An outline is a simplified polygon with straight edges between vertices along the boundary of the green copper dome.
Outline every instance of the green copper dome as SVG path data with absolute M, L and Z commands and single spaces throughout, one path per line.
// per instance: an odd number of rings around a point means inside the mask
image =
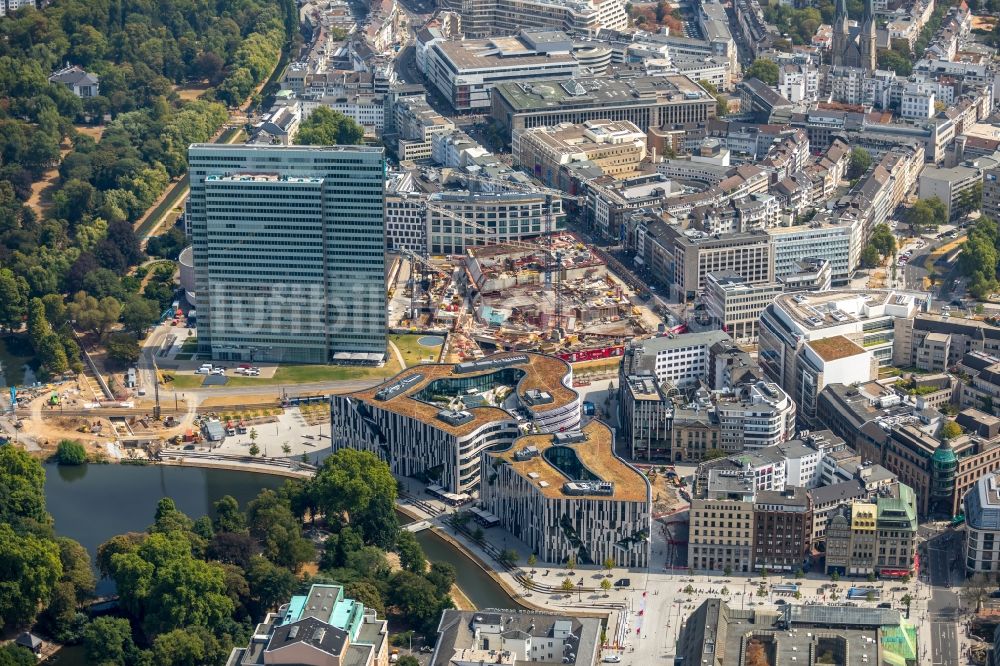
M 932 466 L 939 467 L 947 467 L 953 465 L 957 465 L 957 457 L 949 442 L 946 441 L 941 443 L 939 447 L 935 451 L 931 458 Z

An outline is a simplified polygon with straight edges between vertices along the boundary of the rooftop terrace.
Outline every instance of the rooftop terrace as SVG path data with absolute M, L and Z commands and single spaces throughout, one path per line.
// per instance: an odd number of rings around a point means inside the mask
M 510 448 L 505 451 L 487 454 L 492 458 L 510 465 L 523 477 L 531 480 L 545 496 L 552 498 L 609 499 L 624 501 L 644 502 L 648 500 L 649 492 L 648 483 L 642 474 L 614 455 L 613 450 L 614 437 L 609 428 L 601 422 L 593 420 L 582 429 L 585 440 L 568 444 L 586 470 L 601 481 L 613 484 L 613 491 L 610 495 L 594 485 L 593 492 L 588 492 L 579 484 L 571 488 L 570 494 L 564 491 L 564 483 L 595 480 L 570 478 L 551 463 L 545 452 L 560 445 L 557 436 L 550 434 L 529 435 L 518 438 Z
M 533 411 L 543 412 L 562 407 L 577 399 L 577 392 L 561 383 L 570 370 L 567 363 L 555 357 L 532 353 L 505 353 L 491 356 L 472 364 L 423 364 L 406 369 L 391 379 L 377 386 L 350 394 L 351 398 L 364 401 L 411 418 L 415 418 L 458 436 L 465 435 L 491 422 L 514 419 L 510 413 L 498 407 L 480 406 L 467 408 L 473 418 L 446 420 L 439 417 L 443 407 L 417 397 L 438 379 L 464 379 L 485 376 L 506 369 L 514 369 L 524 373 L 515 387 L 521 400 L 526 403 L 525 394 L 533 389 L 552 395 L 552 402 L 530 406 Z

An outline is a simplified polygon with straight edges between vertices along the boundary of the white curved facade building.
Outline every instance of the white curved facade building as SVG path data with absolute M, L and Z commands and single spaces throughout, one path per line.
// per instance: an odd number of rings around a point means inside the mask
M 643 474 L 614 454 L 614 434 L 603 422 L 593 420 L 580 431 L 528 435 L 519 439 L 508 449 L 484 453 L 484 479 L 480 491 L 481 507 L 499 519 L 501 525 L 523 542 L 544 562 L 560 563 L 571 557 L 584 564 L 600 564 L 610 558 L 617 566 L 639 568 L 649 566 L 651 527 L 651 485 Z
M 580 425 L 580 395 L 571 388 L 572 368 L 556 357 L 527 353 L 507 353 L 459 364 L 427 364 L 408 368 L 387 382 L 366 390 L 331 398 L 331 432 L 333 449 L 350 448 L 372 451 L 388 462 L 394 474 L 424 478 L 455 494 L 472 493 L 479 487 L 483 451 L 506 447 L 532 427 L 543 433 L 575 429 Z
M 193 246 L 188 246 L 180 253 L 178 261 L 179 265 L 180 283 L 185 293 L 185 298 L 192 307 L 197 307 L 196 298 L 195 271 L 193 257 Z

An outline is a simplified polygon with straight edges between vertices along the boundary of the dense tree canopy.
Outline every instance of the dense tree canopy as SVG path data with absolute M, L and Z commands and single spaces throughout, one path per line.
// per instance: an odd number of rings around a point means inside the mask
M 26 7 L 0 22 L 0 196 L 0 327 L 17 328 L 26 316 L 33 298 L 84 291 L 102 304 L 102 316 L 113 312 L 107 297 L 124 303 L 139 284 L 122 276 L 143 257 L 133 226 L 173 179 L 185 173 L 187 145 L 209 140 L 228 117 L 226 106 L 240 104 L 275 67 L 282 44 L 297 37 L 298 11 L 294 0 L 220 0 L 208 3 L 191 0 L 54 0 L 41 11 Z M 42 377 L 74 368 L 75 343 L 70 332 L 52 322 L 54 330 L 32 342 Z M 51 73 L 66 64 L 81 66 L 99 78 L 99 94 L 82 100 L 64 85 L 47 81 Z M 173 86 L 206 83 L 211 86 L 199 100 L 182 100 Z M 44 175 L 51 183 L 41 205 L 28 206 L 32 184 Z M 153 249 L 172 259 L 178 249 L 177 235 L 169 233 Z M 126 310 L 129 326 L 138 332 L 149 317 L 136 305 Z M 104 126 L 99 139 L 77 128 L 87 124 Z M 103 335 L 109 328 L 99 319 L 93 329 L 84 322 L 81 327 Z
M 981 217 L 970 230 L 958 259 L 958 269 L 970 279 L 968 291 L 974 298 L 983 299 L 1000 289 L 1000 284 L 997 279 L 998 260 L 1000 260 L 1000 236 L 996 222 L 986 217 Z
M 361 143 L 364 132 L 363 128 L 351 118 L 328 107 L 320 106 L 314 110 L 301 124 L 294 142 L 299 145 L 355 145 Z
M 930 198 L 918 200 L 906 213 L 906 220 L 916 231 L 921 232 L 934 228 L 948 221 L 947 212 L 943 202 L 936 196 Z
M 744 79 L 756 78 L 768 85 L 772 86 L 778 84 L 778 66 L 774 61 L 762 58 L 759 58 L 752 63 L 744 73 Z

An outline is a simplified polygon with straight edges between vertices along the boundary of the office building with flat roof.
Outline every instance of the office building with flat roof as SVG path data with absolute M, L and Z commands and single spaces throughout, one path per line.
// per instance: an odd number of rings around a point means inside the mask
M 581 66 L 572 54 L 573 42 L 566 34 L 557 32 L 525 32 L 517 36 L 495 37 L 481 40 L 437 41 L 428 46 L 426 57 L 426 74 L 429 81 L 457 112 L 489 109 L 492 89 L 498 84 L 514 81 L 549 80 L 569 79 L 581 73 Z
M 576 34 L 595 34 L 602 29 L 613 30 L 624 30 L 628 28 L 628 18 L 623 0 L 444 0 L 439 6 L 461 14 L 461 30 L 467 38 L 484 38 L 493 35 L 511 34 L 523 29 L 560 30 Z
M 830 604 L 807 605 L 785 604 L 776 611 L 760 607 L 743 610 L 720 599 L 709 599 L 698 606 L 685 621 L 677 642 L 677 663 L 715 666 L 750 663 L 747 654 L 760 654 L 763 661 L 771 666 L 799 666 L 803 664 L 822 663 L 821 659 L 843 666 L 873 666 L 878 663 L 885 664 L 913 665 L 918 663 L 916 628 L 903 618 L 899 610 Z
M 196 144 L 189 148 L 190 195 L 186 206 L 191 234 L 198 306 L 198 352 L 217 360 L 324 363 L 341 360 L 369 363 L 382 362 L 385 353 L 386 309 L 383 206 L 385 175 L 384 151 L 380 148 L 357 146 L 287 146 Z
M 584 77 L 561 81 L 510 82 L 497 85 L 492 93 L 491 116 L 509 132 L 521 129 L 557 125 L 564 122 L 576 124 L 601 119 L 632 122 L 644 132 L 650 128 L 686 123 L 704 122 L 716 115 L 716 100 L 701 86 L 682 74 L 657 76 Z
M 968 575 L 983 574 L 991 576 L 1000 569 L 1000 473 L 990 472 L 979 479 L 965 495 L 963 505 L 966 528 L 966 556 L 965 567 Z
M 816 420 L 818 395 L 826 384 L 838 382 L 847 384 L 875 379 L 878 366 L 890 366 L 893 356 L 894 325 L 897 318 L 914 318 L 925 296 L 921 294 L 891 291 L 857 291 L 835 290 L 823 292 L 800 292 L 780 295 L 761 314 L 758 331 L 758 362 L 766 374 L 792 395 L 798 405 L 800 418 L 810 425 Z
M 754 342 L 757 337 L 757 325 L 761 313 L 782 290 L 781 284 L 773 283 L 756 285 L 750 284 L 741 276 L 732 270 L 706 274 L 705 283 L 704 302 L 712 319 L 716 323 L 737 342 Z
M 651 527 L 651 486 L 646 476 L 614 454 L 614 433 L 601 421 L 591 421 L 582 430 L 522 436 L 507 450 L 485 452 L 483 461 L 484 479 L 480 486 L 480 503 L 483 509 L 497 517 L 504 528 L 526 544 L 543 562 L 562 563 L 571 557 L 584 564 L 601 564 L 609 559 L 623 567 L 644 567 L 649 564 Z
M 709 351 L 714 343 L 729 341 L 728 336 L 721 331 L 708 331 L 706 332 L 654 337 L 630 342 L 625 351 L 621 373 L 624 375 L 653 374 L 661 384 L 665 382 L 675 386 L 693 386 L 709 376 Z
M 646 134 L 633 124 L 627 121 L 592 120 L 579 124 L 564 123 L 553 127 L 539 127 L 514 133 L 512 140 L 512 154 L 515 164 L 530 172 L 548 186 L 569 191 L 573 178 L 571 167 L 594 166 L 601 174 L 621 178 L 635 174 L 646 155 Z
M 469 495 L 480 487 L 482 451 L 508 444 L 531 427 L 542 433 L 576 429 L 580 421 L 580 396 L 572 387 L 572 366 L 558 358 L 534 353 L 506 353 L 457 364 L 425 364 L 409 368 L 374 388 L 333 396 L 331 403 L 332 449 L 351 448 L 372 451 L 388 462 L 394 474 L 429 478 L 451 495 Z

